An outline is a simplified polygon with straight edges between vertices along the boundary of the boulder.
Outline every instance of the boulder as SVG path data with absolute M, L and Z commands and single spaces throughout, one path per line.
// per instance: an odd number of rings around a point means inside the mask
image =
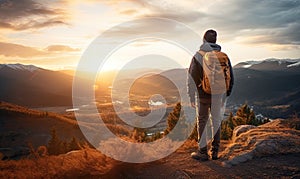
M 233 139 L 231 143 L 227 147 L 220 155 L 225 160 L 223 163 L 224 166 L 229 166 L 236 165 L 240 163 L 245 162 L 253 158 L 257 158 L 272 155 L 284 154 L 293 153 L 300 153 L 300 130 L 296 130 L 300 123 L 300 120 L 296 119 L 290 120 L 283 120 L 279 119 L 257 127 L 253 126 L 245 125 L 239 126 L 234 130 Z
M 238 127 L 234 128 L 232 138 L 233 140 L 236 139 L 239 135 L 248 131 L 251 129 L 256 128 L 256 126 L 252 125 L 239 125 L 241 126 L 236 126 Z

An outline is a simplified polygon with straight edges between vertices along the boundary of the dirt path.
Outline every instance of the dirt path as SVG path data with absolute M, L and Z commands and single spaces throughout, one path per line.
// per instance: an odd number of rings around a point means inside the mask
M 222 160 L 201 162 L 190 158 L 190 153 L 196 148 L 192 148 L 188 149 L 180 149 L 175 153 L 161 160 L 153 162 L 141 164 L 132 164 L 119 162 L 112 170 L 104 175 L 100 176 L 102 178 L 244 178 L 300 178 L 300 153 L 296 154 L 273 156 L 265 157 L 249 161 L 230 168 L 222 167 Z

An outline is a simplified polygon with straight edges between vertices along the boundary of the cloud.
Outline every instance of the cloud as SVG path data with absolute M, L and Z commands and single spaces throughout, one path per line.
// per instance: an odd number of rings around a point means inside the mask
M 192 22 L 204 17 L 206 15 L 197 9 L 192 6 L 191 7 L 191 2 L 184 2 L 173 0 L 166 0 L 162 1 L 158 0 L 150 0 L 152 1 L 144 0 L 105 0 L 100 2 L 116 7 L 121 15 L 134 16 L 138 18 L 149 17 L 153 17 L 168 18 L 174 20 L 176 20 L 187 23 L 188 22 Z M 124 3 L 131 4 L 131 8 L 124 10 L 120 10 L 120 6 L 124 5 Z M 195 3 L 200 1 L 193 1 Z
M 17 44 L 10 43 L 0 42 L 0 55 L 2 55 L 8 57 L 19 57 L 26 58 L 30 57 L 46 55 L 46 53 L 42 51 L 35 48 L 21 45 Z
M 136 1 L 131 1 L 136 3 L 138 5 L 150 11 L 147 14 L 147 12 L 140 16 L 138 17 L 157 17 L 170 19 L 175 20 L 182 22 L 187 23 L 193 22 L 205 17 L 206 15 L 198 9 L 192 8 L 188 2 L 183 3 L 185 4 L 180 3 L 180 1 L 165 1 L 155 0 L 149 1 L 143 0 L 140 0 Z
M 46 7 L 45 2 L 44 5 L 33 0 L 0 0 L 0 28 L 5 28 L 15 30 L 37 29 L 49 26 L 67 24 L 65 21 L 65 12 L 60 9 L 51 8 L 49 4 L 47 5 L 50 7 Z
M 135 4 L 144 5 L 144 2 L 147 0 L 102 0 L 101 3 L 104 3 L 110 5 L 119 5 L 121 3 L 127 2 L 131 2 Z M 97 2 L 97 3 L 100 1 L 96 0 L 90 0 L 87 2 Z
M 64 45 L 51 45 L 44 49 L 40 49 L 33 47 L 25 46 L 20 44 L 8 43 L 4 42 L 0 42 L 0 55 L 2 55 L 6 57 L 14 57 L 27 58 L 31 57 L 48 56 L 57 52 L 73 52 L 81 50 L 77 48 L 72 48 L 68 46 Z
M 201 24 L 210 24 L 216 27 L 233 38 L 240 38 L 251 39 L 247 43 L 279 44 L 300 44 L 300 36 L 298 32 L 300 31 L 300 10 L 299 12 L 300 5 L 300 1 L 290 0 L 283 1 L 271 0 L 266 1 L 256 0 L 251 1 L 243 0 L 229 0 L 215 5 L 216 11 L 206 12 L 209 18 L 208 18 L 206 22 Z M 215 13 L 217 11 L 221 13 Z
M 124 10 L 120 12 L 122 14 L 131 16 L 132 15 L 136 14 L 138 11 L 134 9 L 126 9 L 128 10 Z
M 50 52 L 69 52 L 78 51 L 81 49 L 74 48 L 68 47 L 70 46 L 62 45 L 52 45 L 48 46 L 45 50 L 46 50 Z
M 286 27 L 270 29 L 258 30 L 260 31 L 249 33 L 251 34 L 248 35 L 252 37 L 248 39 L 245 39 L 245 42 L 253 44 L 268 44 L 287 45 L 292 45 L 292 46 L 296 45 L 300 45 L 300 34 L 298 33 L 300 29 L 300 24 L 291 24 Z
M 157 12 L 149 14 L 144 15 L 141 17 L 158 17 L 170 19 L 175 20 L 186 23 L 193 22 L 194 22 L 206 16 L 202 13 L 197 11 L 192 11 L 190 12 L 180 12 L 182 13 L 174 12 Z
M 299 1 L 291 0 L 282 1 L 272 0 L 264 1 L 258 0 L 248 1 L 244 0 L 242 1 L 234 0 L 233 3 L 236 7 L 231 11 L 227 15 L 228 19 L 232 20 L 229 22 L 236 22 L 240 28 L 244 28 L 242 29 L 249 28 L 271 28 L 286 27 L 289 23 L 300 22 L 299 20 L 300 10 L 299 12 L 300 3 Z M 247 10 L 244 9 L 247 8 Z
M 155 0 L 150 1 L 142 0 L 112 0 L 109 5 L 120 6 L 120 3 L 134 3 L 136 7 L 133 6 L 131 10 L 126 10 L 126 12 L 120 12 L 121 14 L 130 16 L 135 15 L 138 17 L 158 17 L 176 20 L 190 25 L 199 32 L 209 28 L 214 28 L 221 32 L 220 34 L 226 34 L 225 39 L 229 40 L 240 39 L 247 39 L 248 41 L 243 40 L 246 43 L 278 44 L 283 45 L 300 45 L 300 36 L 298 32 L 300 31 L 300 1 L 294 0 L 287 0 L 283 1 L 273 0 L 264 1 L 258 0 L 254 0 L 250 1 L 246 0 L 234 0 L 209 2 L 203 1 L 175 1 L 163 0 L 165 1 Z M 143 29 L 134 29 L 138 31 Z M 156 24 L 158 27 L 160 24 Z
M 206 17 L 206 14 L 198 9 L 192 6 L 188 3 L 183 4 L 178 1 L 161 1 L 156 0 L 152 1 L 143 1 L 143 6 L 151 10 L 150 14 L 145 14 L 145 17 L 152 16 L 164 18 L 166 18 L 179 21 L 185 23 L 189 23 L 194 22 L 203 18 Z

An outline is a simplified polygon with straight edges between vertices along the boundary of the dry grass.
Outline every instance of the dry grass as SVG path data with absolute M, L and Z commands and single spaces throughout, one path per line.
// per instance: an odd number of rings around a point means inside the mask
M 235 165 L 256 158 L 273 155 L 295 153 L 300 153 L 300 131 L 295 128 L 295 126 L 299 126 L 300 122 L 299 119 L 283 120 L 279 120 L 279 119 L 257 127 L 252 128 L 234 137 L 224 152 L 221 154 L 224 159 L 228 159 L 223 163 L 228 166 Z
M 67 178 L 87 177 L 104 174 L 110 170 L 114 164 L 113 160 L 105 156 L 96 150 L 90 149 L 83 149 L 85 150 L 75 151 L 69 152 L 69 153 L 57 156 L 53 156 L 39 157 L 35 159 L 24 159 L 17 161 L 0 161 L 0 178 Z
M 61 121 L 69 123 L 75 125 L 77 125 L 77 121 L 73 120 L 62 115 L 59 115 L 55 113 L 51 112 L 47 112 L 30 109 L 25 107 L 0 101 L 0 112 L 3 113 L 11 114 L 19 116 L 26 115 L 24 116 L 39 117 L 45 117 L 50 118 L 57 119 Z

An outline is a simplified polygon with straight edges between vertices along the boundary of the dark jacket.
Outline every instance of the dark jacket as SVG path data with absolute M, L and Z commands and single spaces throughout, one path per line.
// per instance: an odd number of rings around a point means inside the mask
M 211 94 L 208 94 L 204 92 L 201 86 L 199 87 L 203 78 L 203 70 L 202 66 L 203 62 L 202 55 L 198 52 L 197 52 L 192 59 L 188 72 L 189 72 L 187 84 L 188 86 L 188 92 L 190 99 L 191 102 L 195 102 L 195 93 L 197 89 L 199 97 L 200 98 L 211 98 Z M 217 51 L 221 51 L 221 47 L 217 44 L 213 43 L 209 43 L 205 42 L 207 43 L 202 44 L 200 48 L 200 50 L 207 52 L 215 50 Z M 231 78 L 229 89 L 227 92 L 228 97 L 231 93 L 233 86 L 234 80 L 232 68 L 231 64 L 229 59 Z M 198 85 L 196 86 L 196 88 L 194 84 Z

